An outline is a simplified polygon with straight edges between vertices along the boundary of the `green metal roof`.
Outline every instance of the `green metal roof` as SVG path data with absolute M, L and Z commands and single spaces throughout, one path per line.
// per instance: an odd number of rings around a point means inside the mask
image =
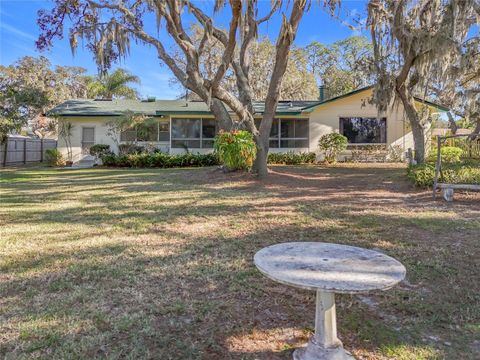
M 75 116 L 119 116 L 129 111 L 150 116 L 171 115 L 212 115 L 206 103 L 199 101 L 173 100 L 157 100 L 153 101 L 131 100 L 122 100 L 118 99 L 108 100 L 78 99 L 67 101 L 50 110 L 46 115 Z M 345 94 L 322 101 L 280 101 L 277 107 L 276 114 L 285 116 L 292 115 L 298 115 L 311 112 L 319 106 L 339 100 L 373 88 L 373 86 L 368 86 Z M 448 108 L 439 104 L 425 100 L 416 97 L 415 100 L 436 108 L 441 111 L 448 111 Z M 253 103 L 256 114 L 263 114 L 264 108 L 264 102 L 257 102 Z
M 416 97 L 414 98 L 417 102 L 426 104 L 426 105 L 434 107 L 443 112 L 448 112 L 450 109 L 447 107 L 440 104 L 423 99 L 419 98 L 420 97 Z
M 304 108 L 303 109 L 304 112 L 310 112 L 316 109 L 318 106 L 326 104 L 345 98 L 368 90 L 373 89 L 373 85 L 365 87 L 331 98 L 323 101 L 319 101 L 311 105 Z M 441 111 L 446 112 L 450 109 L 440 104 L 416 97 L 413 98 L 418 102 L 423 103 L 436 108 Z
M 75 100 L 69 100 L 59 105 L 48 112 L 47 115 L 73 116 L 118 116 L 123 114 L 127 111 L 153 116 L 158 115 L 212 115 L 208 108 L 206 103 L 199 101 L 171 100 L 142 101 L 140 100 L 117 100 L 119 99 L 107 100 L 77 99 Z M 292 115 L 296 115 L 301 114 L 303 108 L 312 104 L 317 103 L 317 101 L 280 101 L 277 107 L 277 114 Z M 254 102 L 254 108 L 255 112 L 261 114 L 264 110 L 264 102 Z

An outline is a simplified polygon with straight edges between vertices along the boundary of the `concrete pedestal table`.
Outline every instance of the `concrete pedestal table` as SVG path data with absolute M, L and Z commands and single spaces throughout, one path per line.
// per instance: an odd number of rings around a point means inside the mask
M 337 338 L 335 300 L 334 293 L 345 293 L 349 294 L 362 293 L 374 290 L 387 290 L 405 278 L 406 271 L 404 266 L 396 260 L 379 252 L 350 246 L 316 242 L 293 242 L 279 244 L 267 247 L 256 253 L 254 257 L 255 264 L 262 273 L 274 281 L 304 289 L 317 291 L 316 306 L 315 333 L 305 348 L 297 349 L 292 357 L 296 360 L 342 360 L 355 359 L 344 350 L 341 341 Z

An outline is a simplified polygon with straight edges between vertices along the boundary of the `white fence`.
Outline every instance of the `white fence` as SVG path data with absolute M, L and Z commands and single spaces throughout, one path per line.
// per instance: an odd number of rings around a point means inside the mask
M 0 144 L 0 165 L 2 166 L 24 164 L 36 162 L 43 162 L 45 158 L 45 153 L 47 149 L 52 149 L 57 147 L 57 141 L 50 139 L 41 139 L 19 138 L 11 137 L 6 140 L 4 144 Z

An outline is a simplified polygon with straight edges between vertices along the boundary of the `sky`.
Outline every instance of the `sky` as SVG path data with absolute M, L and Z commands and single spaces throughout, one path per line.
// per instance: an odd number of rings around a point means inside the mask
M 34 43 L 38 36 L 39 30 L 36 22 L 38 9 L 51 9 L 53 0 L 0 0 L 0 64 L 9 65 L 24 56 L 38 56 L 42 55 L 48 58 L 53 65 L 74 66 L 80 66 L 86 68 L 89 74 L 96 75 L 97 69 L 92 54 L 81 47 L 81 41 L 74 56 L 71 51 L 68 39 L 56 40 L 52 49 L 41 53 L 36 50 Z M 136 86 L 142 97 L 153 96 L 159 99 L 174 99 L 182 95 L 182 91 L 177 87 L 172 86 L 169 81 L 173 76 L 168 67 L 160 62 L 153 48 L 140 44 L 133 44 L 129 56 L 113 67 L 122 67 L 140 77 L 141 84 Z M 295 42 L 296 46 L 304 46 L 313 41 L 329 44 L 352 35 L 360 35 L 360 31 L 351 28 L 340 21 L 332 17 L 313 1 L 313 5 L 303 18 Z M 342 1 L 341 17 L 345 19 L 349 17 L 365 20 L 366 2 L 362 0 L 355 1 Z M 260 28 L 260 36 L 268 36 L 275 42 L 281 19 L 278 15 Z M 155 32 L 155 21 L 153 17 L 146 19 L 145 26 Z M 214 23 L 222 25 L 225 15 L 221 13 L 215 16 Z M 269 6 L 270 0 L 260 0 L 260 12 Z M 162 40 L 167 44 L 167 48 L 173 46 L 167 35 L 160 33 L 160 37 L 165 36 Z M 210 4 L 197 2 L 206 9 Z

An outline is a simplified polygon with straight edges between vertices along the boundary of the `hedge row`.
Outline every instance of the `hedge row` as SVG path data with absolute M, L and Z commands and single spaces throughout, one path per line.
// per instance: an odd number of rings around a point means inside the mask
M 269 153 L 268 158 L 268 164 L 277 164 L 294 165 L 312 163 L 316 163 L 316 154 L 313 152 L 298 153 L 290 152 L 284 153 Z
M 142 153 L 136 154 L 116 155 L 109 153 L 101 157 L 102 161 L 105 166 L 118 167 L 147 168 L 155 168 L 191 167 L 214 166 L 220 164 L 218 158 L 214 153 L 206 154 L 195 154 L 189 153 L 172 155 L 158 152 L 160 153 Z M 313 163 L 317 160 L 315 153 L 298 153 L 289 152 L 285 153 L 272 153 L 268 155 L 268 164 L 280 164 L 295 165 L 307 163 Z
M 480 161 L 463 161 L 465 162 L 453 164 L 443 164 L 442 168 L 443 176 L 444 177 L 439 180 L 444 183 L 459 184 L 480 184 Z M 409 166 L 407 172 L 408 176 L 415 185 L 424 188 L 433 186 L 435 174 L 435 164 L 430 162 L 419 165 Z
M 192 167 L 213 166 L 219 164 L 217 156 L 213 154 L 194 154 L 188 153 L 184 154 L 172 155 L 164 153 L 142 153 L 138 154 L 130 154 L 117 156 L 112 154 L 106 155 L 101 158 L 104 166 L 123 167 L 150 168 L 158 167 L 161 168 L 186 167 Z

